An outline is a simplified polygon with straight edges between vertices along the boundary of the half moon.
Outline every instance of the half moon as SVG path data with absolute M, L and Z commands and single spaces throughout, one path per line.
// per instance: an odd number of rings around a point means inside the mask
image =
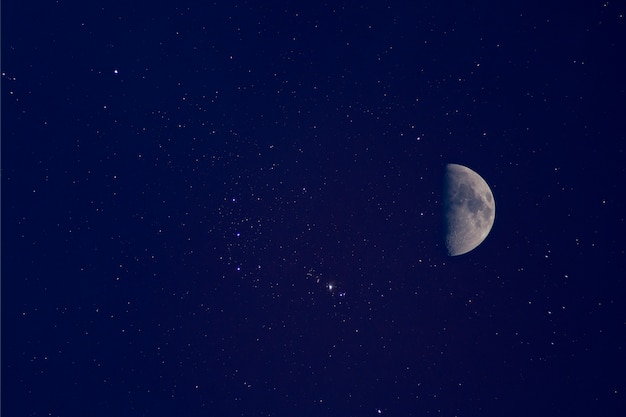
M 474 249 L 482 243 L 489 233 L 495 220 L 495 201 L 491 190 L 484 179 L 474 171 L 464 166 L 456 164 L 447 164 L 445 171 L 443 203 L 444 207 L 445 227 L 445 243 L 448 255 L 455 256 L 467 253 Z

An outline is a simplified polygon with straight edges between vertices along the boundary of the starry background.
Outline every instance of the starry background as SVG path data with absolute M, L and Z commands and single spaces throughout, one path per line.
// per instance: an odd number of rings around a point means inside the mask
M 391 2 L 162 2 L 138 3 L 43 1 L 38 4 L 6 0 L 2 14 L 2 409 L 9 416 L 426 416 L 626 415 L 626 264 L 624 260 L 624 154 L 626 7 L 620 2 L 586 1 L 537 5 L 526 2 L 479 2 L 472 6 L 452 1 Z M 476 250 L 460 257 L 446 258 L 441 242 L 441 173 L 445 163 L 461 163 L 477 171 L 491 185 L 496 201 L 496 221 L 490 235 Z

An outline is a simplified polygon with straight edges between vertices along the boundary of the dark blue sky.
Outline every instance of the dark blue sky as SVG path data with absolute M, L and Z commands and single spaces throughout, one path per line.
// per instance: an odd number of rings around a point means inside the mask
M 626 411 L 626 326 L 624 236 L 626 9 L 617 2 L 592 1 L 536 6 L 527 3 L 467 5 L 452 1 L 336 3 L 216 2 L 126 4 L 59 1 L 35 5 L 9 0 L 2 4 L 2 411 L 7 415 L 40 416 L 472 416 L 583 415 L 622 416 Z M 458 257 L 446 257 L 442 242 L 441 185 L 445 163 L 464 164 L 479 173 L 493 189 L 497 216 L 491 234 L 476 250 Z

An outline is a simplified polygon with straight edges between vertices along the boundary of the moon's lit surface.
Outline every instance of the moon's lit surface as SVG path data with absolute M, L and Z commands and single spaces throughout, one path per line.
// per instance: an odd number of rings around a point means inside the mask
M 491 190 L 484 179 L 474 171 L 464 166 L 456 164 L 448 164 L 445 169 L 444 190 L 444 196 L 443 200 L 445 221 L 445 245 L 450 256 L 455 256 L 467 253 L 474 249 L 482 243 L 489 233 L 495 220 L 495 201 Z

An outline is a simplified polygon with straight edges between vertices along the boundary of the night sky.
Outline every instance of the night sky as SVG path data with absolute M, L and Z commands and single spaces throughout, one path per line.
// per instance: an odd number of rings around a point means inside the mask
M 116 2 L 2 1 L 2 410 L 6 416 L 462 416 L 626 416 L 626 272 L 625 235 L 626 4 L 593 0 L 536 5 L 528 2 L 383 1 L 347 2 Z M 466 255 L 447 257 L 442 236 L 442 177 L 446 163 L 464 164 L 479 173 L 491 187 L 496 203 L 496 222 L 485 242 Z

